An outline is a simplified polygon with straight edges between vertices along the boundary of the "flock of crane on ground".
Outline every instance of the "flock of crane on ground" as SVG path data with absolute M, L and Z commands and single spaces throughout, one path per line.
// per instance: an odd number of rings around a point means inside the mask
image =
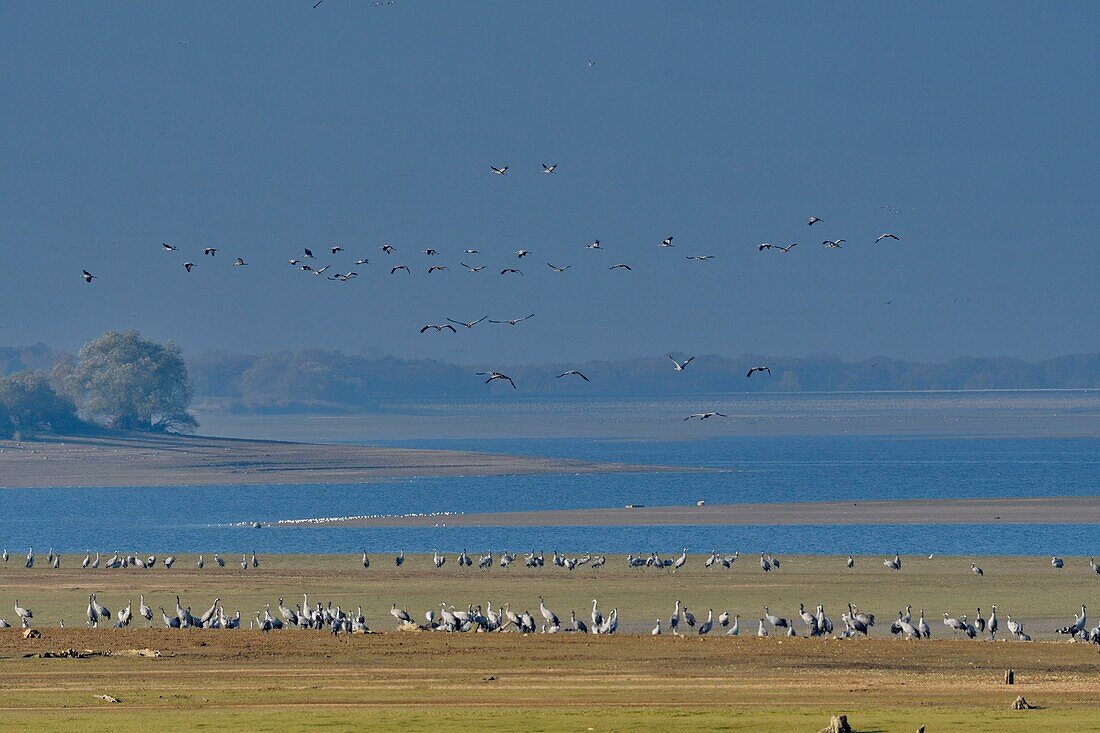
M 572 610 L 566 626 L 539 595 L 540 623 L 530 611 L 513 612 L 508 604 L 495 610 L 491 601 L 484 606 L 470 604 L 465 611 L 441 602 L 438 616 L 433 608 L 424 613 L 425 624 L 418 624 L 406 609 L 393 604 L 390 613 L 403 628 L 450 632 L 488 632 L 514 630 L 523 634 L 571 632 L 611 635 L 619 629 L 618 608 L 603 616 L 594 598 L 590 626 Z M 248 621 L 249 628 L 268 631 L 286 628 L 329 629 L 333 634 L 371 632 L 360 606 L 354 615 L 331 603 L 312 606 L 304 593 L 303 602 L 290 609 L 278 598 L 278 616 L 272 614 L 270 603 Z M 711 608 L 701 624 L 679 599 L 666 626 L 659 617 L 650 634 L 711 634 L 717 624 L 728 637 L 741 634 L 740 615 L 724 611 L 716 619 Z M 800 604 L 797 620 L 775 615 L 766 604 L 758 621 L 756 636 L 797 636 L 796 622 L 801 619 L 808 637 L 832 636 L 836 629 L 820 603 L 812 613 Z M 242 625 L 241 611 L 228 617 L 219 597 L 199 616 L 194 616 L 177 595 L 174 615 L 159 607 L 165 628 L 237 629 Z M 87 626 L 125 628 L 138 618 L 153 622 L 153 610 L 141 593 L 135 618 L 132 600 L 115 615 L 93 593 L 88 596 Z M 972 622 L 965 613 L 959 620 L 945 611 L 942 622 L 954 636 L 995 639 L 1000 627 L 995 603 L 987 620 L 979 607 Z M 104 561 L 100 553 L 88 552 L 81 565 L 86 569 L 155 568 L 158 559 L 153 554 L 145 558 L 117 552 Z M 888 628 L 893 635 L 912 640 L 931 639 L 932 632 L 922 608 L 916 621 L 912 617 L 912 606 L 908 604 Z M 868 636 L 876 623 L 875 614 L 865 613 L 851 603 L 841 617 L 843 628 L 838 638 Z M 628 568 L 659 568 L 674 573 L 685 566 L 688 556 L 686 547 L 678 558 L 662 558 L 658 552 L 625 557 Z M 1100 644 L 1100 626 L 1088 629 L 1085 604 L 1072 623 L 1055 631 L 1075 639 Z M 606 556 L 588 554 L 571 558 L 554 550 L 551 565 L 572 571 L 585 565 L 597 570 L 606 564 Z M 518 554 L 504 551 L 496 559 L 491 551 L 477 558 L 478 569 L 489 570 L 496 563 L 503 568 L 518 560 Z M 715 549 L 703 562 L 704 568 L 731 567 L 741 554 L 720 555 Z M 1005 627 L 1010 637 L 1023 641 L 1032 641 L 1022 624 L 1007 614 Z M 762 551 L 758 560 L 764 574 L 779 570 L 782 560 Z M 30 628 L 34 613 L 15 600 L 14 610 L 23 628 Z M 545 553 L 525 553 L 523 564 L 530 569 L 545 566 Z M 901 571 L 903 562 L 900 553 L 883 559 L 883 565 L 892 571 Z M 240 565 L 243 570 L 260 568 L 258 556 L 242 554 Z M 476 561 L 464 550 L 455 557 L 458 567 L 472 567 Z M 431 562 L 436 570 L 445 567 L 447 556 L 434 549 Z M 60 569 L 60 556 L 51 549 L 47 556 L 47 567 Z M 25 568 L 34 568 L 36 557 L 32 547 L 26 555 Z M 1053 569 L 1064 569 L 1064 560 L 1056 555 L 1050 559 Z M 163 558 L 163 568 L 170 570 L 176 562 L 175 555 Z M 398 568 L 406 561 L 403 549 L 392 558 Z M 365 550 L 359 560 L 365 569 L 372 564 Z M 971 561 L 971 572 L 984 578 L 984 570 Z M 213 565 L 225 568 L 226 562 L 215 552 Z M 1100 576 L 1100 564 L 1090 557 L 1092 571 Z M 195 566 L 200 570 L 208 565 L 200 554 Z M 855 568 L 855 558 L 847 556 L 846 568 Z M 10 628 L 13 624 L 0 617 L 0 628 Z M 11 556 L 5 548 L 2 559 L 6 565 Z
M 423 624 L 417 623 L 407 609 L 393 603 L 389 612 L 398 623 L 398 629 L 463 633 L 469 632 L 568 633 L 612 635 L 619 630 L 619 613 L 616 607 L 605 617 L 593 598 L 589 625 L 571 609 L 567 626 L 548 606 L 543 595 L 538 596 L 539 621 L 528 609 L 518 613 L 507 604 L 494 610 L 491 600 L 484 607 L 470 603 L 465 611 L 441 602 L 438 615 L 433 608 L 425 611 Z M 327 630 L 334 634 L 371 633 L 360 604 L 353 615 L 332 602 L 311 604 L 305 592 L 301 603 L 289 608 L 280 597 L 277 603 L 278 615 L 271 614 L 271 604 L 255 612 L 255 619 L 249 619 L 248 628 L 265 632 L 290 628 Z M 719 627 L 726 636 L 741 635 L 740 615 L 724 611 L 715 619 L 713 608 L 708 609 L 706 621 L 700 622 L 679 599 L 666 626 L 659 616 L 650 634 L 656 636 L 667 630 L 676 637 L 693 633 L 704 637 Z M 774 614 L 765 604 L 755 634 L 760 637 L 776 635 L 797 637 L 796 625 L 800 619 L 809 638 L 834 636 L 835 627 L 820 603 L 812 613 L 800 602 L 797 619 Z M 240 610 L 228 617 L 220 598 L 215 598 L 207 610 L 197 617 L 188 606 L 183 606 L 177 594 L 173 614 L 158 606 L 164 627 L 176 629 L 240 629 L 243 621 Z M 154 612 L 141 593 L 135 618 L 132 600 L 116 614 L 99 601 L 96 592 L 88 595 L 87 626 L 125 628 L 140 618 L 153 626 Z M 988 619 L 984 618 L 979 607 L 973 622 L 964 614 L 960 620 L 945 612 L 942 621 L 956 639 L 961 634 L 971 639 L 982 637 L 994 642 L 1000 629 L 996 603 Z M 922 608 L 914 622 L 909 604 L 888 627 L 892 635 L 909 640 L 931 639 L 933 633 Z M 850 603 L 841 617 L 844 629 L 835 638 L 869 637 L 877 618 Z M 1084 604 L 1072 624 L 1057 629 L 1057 633 L 1100 645 L 1100 625 L 1088 630 Z M 1020 623 L 1007 614 L 1005 627 L 1010 637 L 1023 641 L 1033 640 Z M 30 628 L 34 611 L 20 605 L 16 598 L 13 608 L 23 628 Z M 0 628 L 11 628 L 10 622 L 0 618 Z

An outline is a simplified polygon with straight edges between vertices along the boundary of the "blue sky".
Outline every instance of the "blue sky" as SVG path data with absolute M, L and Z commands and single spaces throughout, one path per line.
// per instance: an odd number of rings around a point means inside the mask
M 1096 6 L 1080 3 L 952 3 L 438 2 L 403 0 L 384 7 L 344 0 L 270 3 L 22 3 L 6 6 L 0 29 L 0 227 L 0 345 L 43 341 L 69 349 L 107 329 L 134 328 L 192 350 L 324 347 L 476 362 L 608 358 L 667 352 L 864 356 L 940 359 L 961 355 L 1047 356 L 1100 350 L 1094 210 L 1100 159 L 1090 123 L 1098 117 Z M 317 261 L 346 271 L 357 256 L 370 258 L 357 280 L 343 285 L 291 269 L 287 258 L 334 244 L 347 252 Z M 419 326 L 446 318 L 512 317 L 538 313 L 516 328 L 483 325 L 458 335 L 418 334 Z M 524 277 L 500 277 L 520 247 L 534 252 L 518 264 Z M 790 254 L 756 251 L 758 242 L 800 243 Z M 820 247 L 825 238 L 848 240 L 839 252 Z M 477 275 L 462 271 L 458 261 L 488 265 Z M 388 267 L 410 265 L 414 276 L 389 276 Z M 99 276 L 89 287 L 78 278 L 83 267 Z M 428 264 L 447 264 L 451 271 L 428 276 Z M 510 165 L 508 176 L 491 175 L 489 165 Z M 181 253 L 161 253 L 161 240 L 179 245 Z M 711 262 L 686 261 L 688 254 L 715 254 Z M 541 161 L 560 165 L 552 176 L 540 173 Z M 888 230 L 902 241 L 871 244 Z M 202 246 L 219 247 L 216 259 L 201 257 Z M 631 264 L 632 272 L 606 270 L 617 261 Z M 399 248 L 391 257 L 377 250 L 385 241 Z M 555 276 L 546 262 L 573 267 Z M 676 249 L 655 246 L 672 234 Z M 605 251 L 583 248 L 598 237 Z

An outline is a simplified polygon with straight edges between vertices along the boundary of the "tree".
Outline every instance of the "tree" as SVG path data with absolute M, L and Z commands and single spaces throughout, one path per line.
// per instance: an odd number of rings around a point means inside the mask
M 180 349 L 172 344 L 161 344 L 141 336 L 135 330 L 123 333 L 110 332 L 84 345 L 79 352 L 75 365 L 60 374 L 55 373 L 86 417 L 114 428 L 149 431 L 191 431 L 199 424 L 187 411 L 194 393 Z
M 19 372 L 7 378 L 0 377 L 0 437 L 26 433 L 66 431 L 81 427 L 73 402 L 57 393 L 50 384 L 47 376 L 42 372 Z

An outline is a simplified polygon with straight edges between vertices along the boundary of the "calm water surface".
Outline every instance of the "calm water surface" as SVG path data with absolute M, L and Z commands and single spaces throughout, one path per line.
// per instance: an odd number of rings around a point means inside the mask
M 570 475 L 408 480 L 358 485 L 64 489 L 7 490 L 0 494 L 0 544 L 16 550 L 29 545 L 71 553 L 93 548 L 130 548 L 152 551 L 336 552 L 449 549 L 551 549 L 614 552 L 716 548 L 794 553 L 877 552 L 987 554 L 1100 554 L 1100 527 L 1092 525 L 763 527 L 341 528 L 250 529 L 226 526 L 239 522 L 375 514 L 525 510 L 693 503 L 702 498 L 710 503 L 947 497 L 1065 495 L 1097 496 L 1100 477 L 1100 438 L 1024 439 L 848 437 L 779 437 L 726 437 L 688 441 L 588 439 L 509 439 L 396 441 L 389 445 L 463 449 L 661 465 L 702 466 L 721 470 L 709 473 Z

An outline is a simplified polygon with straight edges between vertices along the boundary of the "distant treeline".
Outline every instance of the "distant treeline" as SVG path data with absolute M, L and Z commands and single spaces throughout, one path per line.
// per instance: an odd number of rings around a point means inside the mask
M 667 356 L 572 364 L 494 365 L 516 380 L 518 396 L 541 396 L 650 398 L 736 391 L 756 392 L 1060 388 L 1100 388 L 1100 353 L 1035 361 L 1006 358 L 962 358 L 935 365 L 876 357 L 852 363 L 830 358 L 798 358 L 746 355 L 734 358 L 710 355 L 698 356 L 683 373 L 675 373 Z M 302 350 L 271 353 L 259 356 L 214 351 L 187 359 L 198 402 L 202 408 L 253 411 L 364 410 L 388 399 L 459 398 L 514 394 L 507 384 L 486 385 L 474 373 L 490 365 L 459 365 L 433 360 L 354 356 L 334 351 Z M 567 369 L 578 369 L 592 380 L 589 384 L 576 377 L 555 378 Z M 745 378 L 749 366 L 769 365 L 773 375 L 758 374 Z
M 923 363 L 879 357 L 852 362 L 826 357 L 793 358 L 749 354 L 738 357 L 699 355 L 683 373 L 675 373 L 666 355 L 617 361 L 596 361 L 569 364 L 491 365 L 509 374 L 518 385 L 517 396 L 653 398 L 735 392 L 1100 388 L 1100 354 L 1067 356 L 1033 362 L 1012 358 L 961 358 L 941 363 Z M 465 398 L 514 394 L 507 384 L 486 385 L 474 373 L 490 365 L 459 365 L 434 360 L 350 355 L 338 351 L 302 350 L 253 355 L 228 352 L 211 352 L 185 357 L 196 401 L 201 409 L 239 411 L 368 411 L 384 400 Z M 45 368 L 68 357 L 38 345 L 23 349 L 0 348 L 0 373 Z M 576 377 L 555 378 L 566 369 L 577 369 L 593 380 L 589 384 Z M 773 375 L 758 374 L 745 378 L 749 366 L 769 365 Z

